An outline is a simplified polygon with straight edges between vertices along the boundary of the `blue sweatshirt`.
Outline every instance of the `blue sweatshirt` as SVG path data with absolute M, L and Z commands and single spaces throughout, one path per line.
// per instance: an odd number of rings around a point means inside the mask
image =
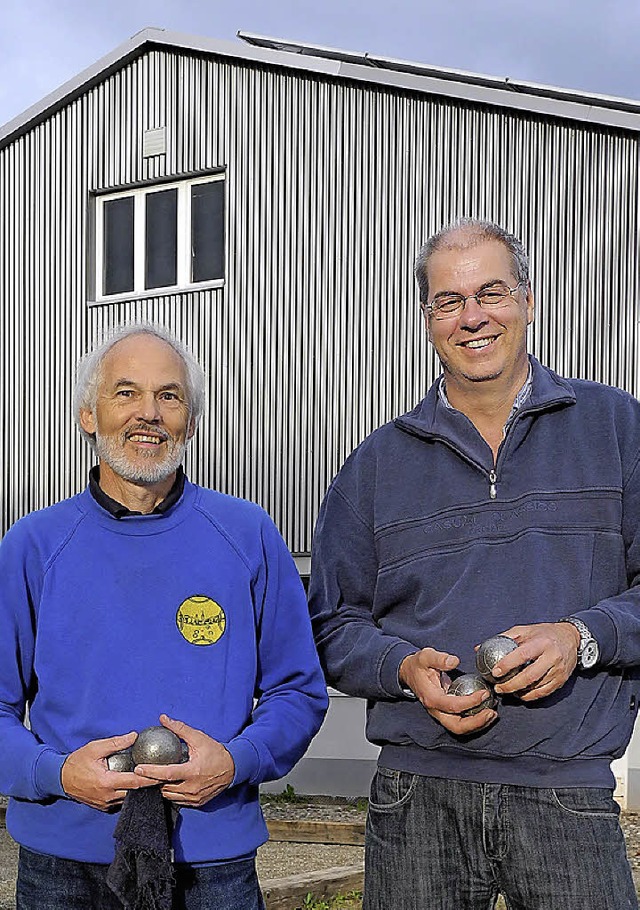
M 624 391 L 593 383 L 562 379 L 531 358 L 534 379 L 530 396 L 511 424 L 494 465 L 492 452 L 468 418 L 442 404 L 437 381 L 416 409 L 377 430 L 352 454 L 332 484 L 321 510 L 314 539 L 310 600 L 317 645 L 330 683 L 343 691 L 369 699 L 367 729 L 369 740 L 382 746 L 381 765 L 430 776 L 531 786 L 612 786 L 611 760 L 624 752 L 632 732 L 640 689 L 637 679 L 640 656 L 640 405 Z M 502 697 L 497 723 L 473 736 L 456 737 L 434 720 L 418 702 L 404 698 L 397 677 L 402 658 L 427 646 L 459 656 L 461 672 L 475 672 L 474 645 L 517 624 L 557 621 L 570 613 L 584 620 L 600 644 L 601 659 L 594 671 L 576 672 L 558 692 L 528 705 L 514 697 Z
M 87 492 L 21 519 L 5 536 L 0 548 L 0 792 L 11 796 L 6 823 L 13 838 L 34 851 L 84 861 L 110 863 L 114 854 L 113 832 L 117 818 L 66 798 L 59 779 L 65 756 L 89 741 L 156 725 L 162 711 L 208 734 L 226 745 L 236 765 L 233 786 L 201 808 L 183 808 L 173 837 L 177 862 L 218 862 L 251 854 L 267 837 L 259 805 L 257 784 L 284 775 L 304 752 L 321 723 L 328 702 L 313 642 L 303 589 L 293 561 L 273 523 L 258 506 L 186 483 L 182 498 L 166 514 L 113 518 Z M 21 723 L 29 700 L 30 731 Z

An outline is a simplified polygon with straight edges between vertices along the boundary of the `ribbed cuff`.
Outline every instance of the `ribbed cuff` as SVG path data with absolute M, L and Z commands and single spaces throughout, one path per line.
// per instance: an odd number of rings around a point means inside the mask
M 598 666 L 608 666 L 616 657 L 617 645 L 617 631 L 614 623 L 606 613 L 596 608 L 578 611 L 571 614 L 582 621 L 587 627 L 599 646 L 599 653 Z
M 235 773 L 231 786 L 249 781 L 259 784 L 258 777 L 260 766 L 260 760 L 259 755 L 254 745 L 246 738 L 240 736 L 225 744 L 225 746 L 233 758 L 235 769 Z
M 392 697 L 399 698 L 406 698 L 407 695 L 399 679 L 399 668 L 404 658 L 418 651 L 415 645 L 405 641 L 400 640 L 395 644 L 389 648 L 382 661 L 379 672 L 379 679 L 381 687 Z
M 33 774 L 34 785 L 36 790 L 42 797 L 55 796 L 66 796 L 61 781 L 61 775 L 62 767 L 67 756 L 60 754 L 49 748 L 44 748 L 36 759 Z

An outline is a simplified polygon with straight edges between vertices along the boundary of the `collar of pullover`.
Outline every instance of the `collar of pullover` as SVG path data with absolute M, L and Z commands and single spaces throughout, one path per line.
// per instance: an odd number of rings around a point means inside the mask
M 533 375 L 531 362 L 529 362 L 528 372 L 525 381 L 515 397 L 512 407 L 507 420 L 504 426 L 504 432 L 505 436 L 510 425 L 518 412 L 528 400 L 532 388 Z M 447 409 L 456 410 L 450 402 L 447 395 L 444 374 L 439 377 L 438 391 L 440 399 Z
M 115 518 L 120 519 L 136 515 L 142 515 L 143 513 L 129 509 L 106 494 L 99 485 L 100 475 L 100 469 L 97 464 L 89 471 L 89 489 L 96 502 Z M 164 514 L 178 502 L 184 490 L 185 478 L 183 469 L 180 465 L 176 472 L 175 481 L 166 497 L 154 508 L 150 514 Z
M 460 412 L 452 408 L 447 408 L 441 399 L 439 392 L 440 378 L 434 382 L 425 398 L 410 412 L 395 419 L 394 423 L 399 429 L 425 439 L 442 440 L 465 452 L 479 464 L 493 467 L 493 457 L 489 448 L 468 418 Z M 575 393 L 569 382 L 543 366 L 530 354 L 531 374 L 531 388 L 528 398 L 515 416 L 519 419 L 525 415 L 575 404 Z
M 96 500 L 88 486 L 76 499 L 79 509 L 89 518 L 114 533 L 133 536 L 142 536 L 163 533 L 171 530 L 183 521 L 190 514 L 197 497 L 198 487 L 190 482 L 185 476 L 182 494 L 172 506 L 163 512 L 157 511 L 148 514 L 134 513 L 129 513 L 126 517 L 118 518 Z

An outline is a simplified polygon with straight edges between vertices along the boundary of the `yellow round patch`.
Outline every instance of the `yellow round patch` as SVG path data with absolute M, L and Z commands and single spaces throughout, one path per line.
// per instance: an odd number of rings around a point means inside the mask
M 204 646 L 213 644 L 220 639 L 226 629 L 226 616 L 221 606 L 205 595 L 193 595 L 185 600 L 180 606 L 176 616 L 176 621 L 178 629 L 182 635 L 189 643 Z

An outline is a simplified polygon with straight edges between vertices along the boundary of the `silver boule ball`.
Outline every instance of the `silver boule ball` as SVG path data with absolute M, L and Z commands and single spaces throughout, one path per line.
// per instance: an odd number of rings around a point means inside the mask
M 173 732 L 162 726 L 152 726 L 141 731 L 132 747 L 132 758 L 134 766 L 141 764 L 157 764 L 161 765 L 181 763 L 183 759 L 182 741 Z
M 494 709 L 497 704 L 497 698 L 486 681 L 480 676 L 476 674 L 464 674 L 453 681 L 446 694 L 458 696 L 464 696 L 472 694 L 477 691 L 482 690 L 489 692 L 491 696 L 478 705 L 463 712 L 461 716 L 472 716 L 487 708 Z
M 131 755 L 131 746 L 129 748 L 119 751 L 107 757 L 107 768 L 112 771 L 123 772 L 129 772 L 133 771 L 133 763 Z
M 497 662 L 518 647 L 515 641 L 506 635 L 498 635 L 485 640 L 480 646 L 476 654 L 476 665 L 479 672 L 484 679 L 493 684 L 505 681 L 516 675 L 523 667 L 518 667 L 500 677 L 493 677 L 492 671 Z

